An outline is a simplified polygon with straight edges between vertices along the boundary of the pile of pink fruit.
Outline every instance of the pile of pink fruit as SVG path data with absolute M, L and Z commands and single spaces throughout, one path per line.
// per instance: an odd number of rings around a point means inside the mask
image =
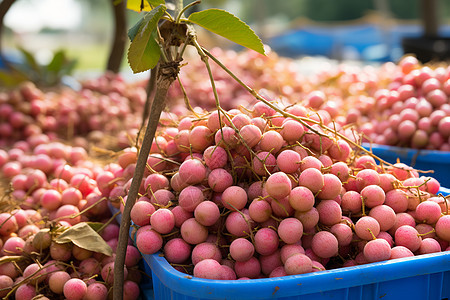
M 141 254 L 161 253 L 177 270 L 200 278 L 224 280 L 264 278 L 303 274 L 449 250 L 450 230 L 449 199 L 440 193 L 441 186 L 437 180 L 402 163 L 388 164 L 360 146 L 363 141 L 417 148 L 450 151 L 450 66 L 429 67 L 420 65 L 413 57 L 405 57 L 398 64 L 388 63 L 377 68 L 340 66 L 308 77 L 301 75 L 294 62 L 271 53 L 266 58 L 250 52 L 237 53 L 215 50 L 215 54 L 250 86 L 259 91 L 270 103 L 259 102 L 217 68 L 213 69 L 222 108 L 216 109 L 206 72 L 195 62 L 183 68 L 181 77 L 195 112 L 188 111 L 178 86 L 172 86 L 151 150 L 137 200 L 130 214 L 135 232 L 127 247 L 125 264 L 124 299 L 139 299 L 139 284 L 144 276 L 140 266 Z M 114 211 L 123 210 L 137 161 L 136 135 L 141 122 L 146 82 L 127 83 L 118 75 L 107 74 L 94 80 L 84 82 L 81 92 L 60 88 L 44 92 L 30 83 L 0 93 L 0 297 L 15 299 L 106 299 L 112 295 L 113 273 L 119 228 Z

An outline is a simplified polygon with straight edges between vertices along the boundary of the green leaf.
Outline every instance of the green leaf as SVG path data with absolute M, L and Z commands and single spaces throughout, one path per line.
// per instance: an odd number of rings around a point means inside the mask
M 142 58 L 140 65 L 142 68 L 140 72 L 152 69 L 155 67 L 159 60 L 161 55 L 159 45 L 156 41 L 157 39 L 157 35 L 156 30 L 153 30 L 151 37 L 145 49 L 144 55 Z
M 27 76 L 27 74 L 17 69 L 13 69 L 13 70 L 9 72 L 1 70 L 0 71 L 0 84 L 2 84 L 5 86 L 15 86 L 22 82 L 26 81 L 31 79 Z
M 143 21 L 135 35 L 128 50 L 128 55 L 127 55 L 129 64 L 134 73 L 142 72 L 155 67 L 159 60 L 160 56 L 160 51 L 158 43 L 156 41 L 156 29 L 159 20 L 166 10 L 166 5 L 160 5 L 146 15 Z M 135 34 L 133 30 L 131 34 Z
M 19 50 L 22 54 L 24 56 L 25 60 L 29 67 L 37 73 L 39 74 L 41 73 L 41 69 L 39 65 L 32 54 L 28 51 L 23 48 L 20 47 Z
M 72 72 L 77 62 L 76 59 L 68 59 L 64 50 L 58 50 L 54 55 L 52 60 L 46 67 L 46 73 L 41 76 L 45 79 L 45 83 L 50 85 L 57 84 L 61 79 L 65 75 L 70 75 Z
M 250 27 L 234 15 L 224 10 L 212 8 L 213 9 L 208 9 L 198 12 L 193 13 L 188 17 L 188 21 L 198 25 L 208 30 L 226 38 L 238 44 L 262 54 L 265 54 L 263 43 Z
M 162 4 L 165 5 L 165 0 L 146 0 L 151 6 L 155 7 Z
M 67 74 L 72 74 L 72 72 L 73 72 L 75 68 L 78 63 L 78 59 L 73 59 L 69 61 L 66 65 L 65 69 L 67 70 L 66 73 Z
M 78 60 L 76 59 L 69 59 L 71 60 L 66 60 L 61 70 L 62 75 L 68 75 L 72 74 L 72 73 L 76 66 L 78 62 Z
M 165 1 L 163 0 L 144 0 L 144 7 L 141 11 L 141 0 L 127 0 L 127 9 L 133 10 L 138 12 L 145 11 L 151 11 L 153 7 L 156 7 L 161 4 L 165 4 Z
M 65 243 L 72 242 L 81 248 L 95 252 L 101 253 L 106 255 L 111 256 L 113 252 L 111 248 L 103 239 L 89 224 L 85 222 L 81 222 L 69 228 L 56 238 L 55 242 L 60 243 Z
M 104 223 L 98 222 L 87 222 L 87 223 L 91 228 L 97 232 L 100 231 L 98 230 L 104 226 Z
M 131 42 L 132 41 L 133 41 L 137 34 L 140 28 L 146 17 L 147 16 L 144 16 L 132 27 L 128 30 L 128 36 Z
M 47 70 L 50 71 L 54 72 L 56 73 L 60 71 L 65 61 L 65 55 L 63 50 L 58 50 L 54 55 L 52 60 L 47 66 Z

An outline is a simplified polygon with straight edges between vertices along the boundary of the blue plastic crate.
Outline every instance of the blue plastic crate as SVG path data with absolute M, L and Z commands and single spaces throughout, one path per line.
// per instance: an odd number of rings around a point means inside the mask
M 433 170 L 435 173 L 423 174 L 432 177 L 438 180 L 442 186 L 450 187 L 450 152 L 431 150 L 422 150 L 382 145 L 372 144 L 373 145 L 363 144 L 366 149 L 372 149 L 373 154 L 391 163 L 396 163 L 398 158 L 403 163 L 422 171 Z
M 435 300 L 450 299 L 450 252 L 437 253 L 358 266 L 306 274 L 265 279 L 241 280 L 230 281 L 210 280 L 191 277 L 172 268 L 165 259 L 157 254 L 143 256 L 152 269 L 154 299 L 282 299 L 316 300 L 329 299 L 356 299 L 360 300 L 371 299 L 400 299 Z
M 396 300 L 400 299 L 417 300 L 450 300 L 450 251 L 437 253 L 429 254 L 362 265 L 299 275 L 262 279 L 225 281 L 196 278 L 175 270 L 160 253 L 143 256 L 146 263 L 150 266 L 153 280 L 153 290 L 147 290 L 147 299 L 171 299 L 175 300 L 208 299 L 270 299 L 289 300 L 293 299 L 302 300 L 364 300 L 369 299 Z M 440 193 L 450 195 L 450 189 L 441 188 Z
M 151 276 L 152 273 L 149 264 L 144 260 L 142 260 L 140 264 L 140 268 L 147 276 L 146 275 L 142 275 L 142 279 L 139 286 L 140 288 L 140 296 L 142 300 L 153 300 L 154 298 L 153 288 L 153 284 Z

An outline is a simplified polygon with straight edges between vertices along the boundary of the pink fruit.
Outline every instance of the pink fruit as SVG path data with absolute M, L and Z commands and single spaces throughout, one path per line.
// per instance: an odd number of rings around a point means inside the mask
M 330 226 L 336 224 L 341 221 L 342 215 L 342 211 L 340 206 L 336 201 L 332 200 L 322 200 L 317 206 L 317 210 L 319 214 L 319 222 L 320 222 L 325 225 Z
M 144 254 L 152 254 L 160 250 L 164 241 L 159 233 L 152 229 L 150 225 L 140 227 L 136 235 L 136 244 L 140 252 Z
M 240 210 L 244 208 L 246 206 L 247 202 L 247 195 L 246 191 L 242 188 L 238 186 L 231 186 L 229 187 L 223 191 L 221 200 L 224 207 L 232 211 Z
M 206 226 L 210 226 L 214 224 L 219 220 L 220 216 L 220 212 L 219 208 L 214 202 L 210 201 L 203 201 L 195 208 L 194 213 L 195 219 L 202 225 Z
M 169 209 L 161 208 L 160 208 L 153 213 L 150 218 L 150 224 L 152 228 L 152 229 L 161 234 L 166 234 L 170 232 L 171 232 L 175 225 L 175 218 L 173 214 Z
M 308 273 L 312 272 L 312 262 L 310 258 L 303 254 L 294 254 L 286 260 L 284 267 L 285 270 L 287 275 L 294 275 Z
M 168 262 L 172 263 L 176 263 L 179 264 L 184 262 L 190 257 L 191 253 L 191 246 L 181 238 L 175 238 L 170 240 L 165 244 L 164 249 L 165 258 L 166 258 Z
M 450 242 L 450 215 L 444 215 L 438 220 L 435 226 L 435 228 L 437 236 L 445 241 Z
M 380 231 L 380 226 L 377 220 L 369 216 L 366 216 L 362 217 L 356 222 L 355 227 L 355 232 L 359 238 L 366 240 L 372 240 L 374 236 L 378 235 Z
M 87 286 L 85 282 L 81 280 L 76 278 L 72 278 L 65 283 L 63 288 L 64 296 L 69 299 L 79 300 L 83 299 L 87 292 Z
M 12 215 L 8 213 L 0 213 L 0 225 L 1 223 L 0 230 L 0 234 L 4 236 L 6 236 L 18 230 L 18 225 L 15 217 Z
M 276 251 L 278 247 L 279 243 L 278 236 L 275 230 L 268 228 L 262 228 L 256 233 L 254 238 L 255 240 L 255 251 L 262 255 L 269 255 Z
M 8 294 L 11 289 L 11 288 L 13 285 L 13 280 L 8 276 L 4 275 L 0 275 L 0 297 L 4 297 Z
M 290 191 L 289 198 L 289 203 L 291 207 L 298 211 L 307 211 L 311 209 L 314 205 L 315 203 L 315 199 L 314 195 L 311 191 L 311 190 L 306 187 L 302 186 L 298 186 L 300 187 L 295 187 Z
M 206 241 L 208 235 L 208 231 L 206 227 L 197 222 L 194 218 L 191 218 L 187 220 L 182 224 L 180 229 L 182 238 L 187 242 L 190 244 L 199 244 L 205 241 Z
M 287 244 L 293 244 L 299 242 L 303 234 L 303 226 L 301 222 L 297 219 L 295 218 L 286 218 L 281 221 L 278 227 L 278 234 L 282 241 L 286 243 Z
M 260 275 L 261 271 L 261 265 L 259 261 L 256 257 L 251 257 L 249 260 L 241 262 L 236 262 L 235 265 L 235 270 L 237 277 L 242 278 L 242 277 L 253 278 L 251 279 L 256 278 Z
M 388 260 L 391 256 L 391 247 L 387 241 L 383 239 L 376 239 L 368 242 L 364 247 L 364 255 L 369 262 L 375 262 L 379 261 Z
M 413 227 L 408 225 L 404 225 L 400 227 L 395 231 L 395 244 L 398 246 L 404 246 L 413 252 L 419 249 L 420 246 L 422 241 L 421 237 L 419 236 L 417 230 Z
M 61 294 L 63 293 L 63 289 L 66 282 L 71 279 L 71 277 L 67 272 L 63 271 L 60 271 L 50 274 L 49 279 L 49 287 L 51 291 L 57 294 Z
M 303 186 L 309 189 L 314 195 L 318 192 L 323 188 L 324 184 L 324 178 L 322 172 L 314 168 L 308 168 L 301 172 L 299 177 L 298 184 L 299 186 Z
M 269 195 L 277 199 L 281 199 L 289 195 L 291 191 L 292 187 L 291 181 L 290 180 L 288 176 L 283 172 L 276 172 L 269 176 L 269 177 L 266 182 L 265 187 L 266 190 Z
M 222 256 L 219 249 L 217 245 L 207 242 L 202 243 L 198 244 L 193 248 L 192 252 L 191 259 L 194 266 L 200 262 L 201 261 L 207 259 L 213 259 L 219 262 L 221 261 L 222 257 Z
M 336 237 L 332 233 L 325 231 L 320 231 L 313 236 L 311 247 L 315 254 L 323 258 L 329 258 L 337 255 L 338 251 L 338 241 Z
M 194 266 L 193 276 L 196 277 L 208 279 L 221 279 L 221 274 L 222 268 L 220 264 L 220 263 L 213 259 L 206 259 L 201 261 Z

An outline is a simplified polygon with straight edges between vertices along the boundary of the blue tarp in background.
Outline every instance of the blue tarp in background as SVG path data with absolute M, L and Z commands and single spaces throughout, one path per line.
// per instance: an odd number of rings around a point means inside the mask
M 396 61 L 404 54 L 401 43 L 402 39 L 406 37 L 421 37 L 424 28 L 420 25 L 399 25 L 383 28 L 377 25 L 367 24 L 360 25 L 344 25 L 325 27 L 327 26 L 308 26 L 298 29 L 292 30 L 280 35 L 271 38 L 268 43 L 272 49 L 281 55 L 290 57 L 319 55 L 336 59 L 352 59 L 375 62 Z M 439 35 L 449 37 L 450 35 L 450 26 L 440 26 Z

